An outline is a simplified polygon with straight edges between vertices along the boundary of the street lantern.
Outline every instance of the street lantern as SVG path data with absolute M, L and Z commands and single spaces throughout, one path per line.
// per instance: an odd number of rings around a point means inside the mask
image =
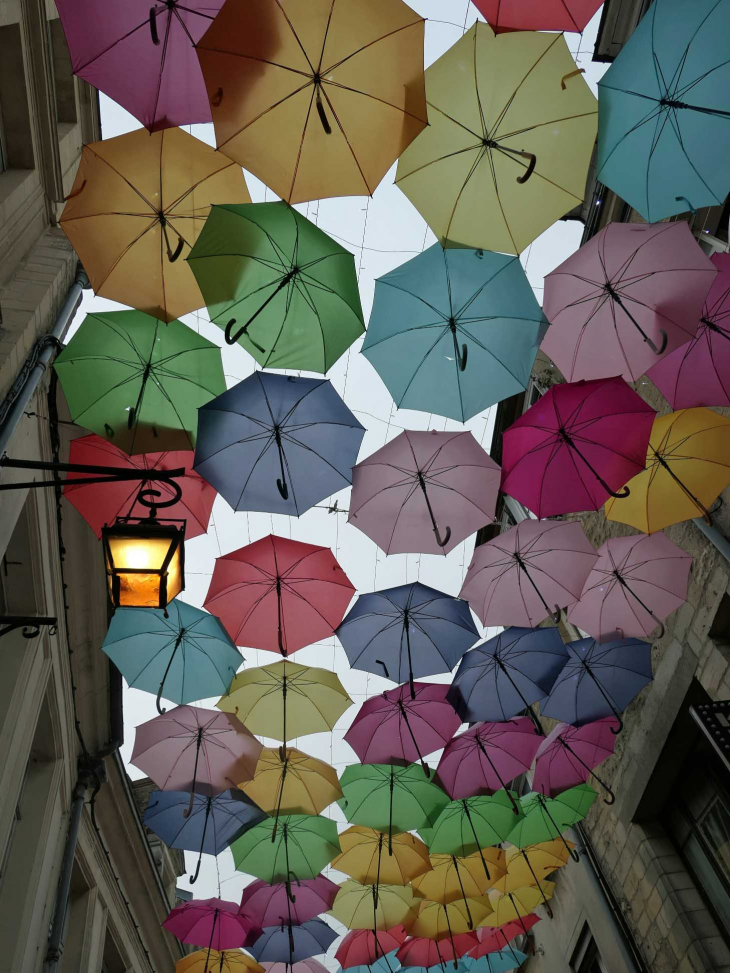
M 184 521 L 159 521 L 152 519 L 121 518 L 114 525 L 102 528 L 102 539 L 110 597 L 114 607 L 146 607 L 163 609 L 184 589 Z

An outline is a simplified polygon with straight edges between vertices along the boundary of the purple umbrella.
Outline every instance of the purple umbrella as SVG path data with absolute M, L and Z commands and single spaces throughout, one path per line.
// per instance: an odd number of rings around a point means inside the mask
M 614 753 L 619 720 L 608 717 L 577 727 L 560 722 L 540 745 L 536 755 L 535 770 L 532 783 L 533 790 L 547 796 L 554 796 L 577 785 L 587 783 L 591 777 L 608 793 L 605 804 L 614 804 L 615 796 L 609 787 L 593 772 L 594 768 Z
M 195 46 L 210 25 L 223 4 L 223 0 L 126 0 L 120 3 L 110 3 L 106 0 L 58 0 L 57 7 L 66 37 L 75 74 L 103 92 L 137 118 L 150 131 L 212 121 L 211 109 Z
M 315 879 L 271 884 L 261 880 L 256 881 L 244 888 L 239 911 L 246 916 L 256 925 L 263 928 L 290 921 L 294 924 L 302 924 L 329 910 L 332 906 L 340 887 L 320 873 Z

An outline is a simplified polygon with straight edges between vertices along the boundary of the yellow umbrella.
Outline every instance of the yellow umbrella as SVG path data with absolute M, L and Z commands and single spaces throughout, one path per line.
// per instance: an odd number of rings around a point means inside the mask
M 251 202 L 240 166 L 177 127 L 151 133 L 143 129 L 84 146 L 77 176 L 59 222 L 84 266 L 96 294 L 129 305 L 166 322 L 204 306 L 204 300 L 186 258 L 204 224 L 212 204 Z
M 730 420 L 706 408 L 692 408 L 657 417 L 653 426 L 648 448 L 646 469 L 628 481 L 629 496 L 624 499 L 610 499 L 605 506 L 606 517 L 610 520 L 628 524 L 645 533 L 652 533 L 674 524 L 701 516 L 711 523 L 708 509 L 719 495 L 730 483 Z
M 542 903 L 547 904 L 547 900 L 551 897 L 555 886 L 553 882 L 544 880 L 537 886 L 528 886 L 501 894 L 495 891 L 489 892 L 489 898 L 494 911 L 481 922 L 481 926 L 497 927 L 525 916 L 534 911 L 535 907 Z
M 411 833 L 394 834 L 391 839 L 392 848 L 389 852 L 387 835 L 365 826 L 353 825 L 339 835 L 342 853 L 332 861 L 332 866 L 365 885 L 382 884 L 404 886 L 431 868 L 427 846 Z
M 347 880 L 341 885 L 329 914 L 341 922 L 349 929 L 387 930 L 401 924 L 407 929 L 415 922 L 421 900 L 416 896 L 411 888 L 395 885 L 364 885 L 353 880 Z
M 447 903 L 466 898 L 479 898 L 506 873 L 506 868 L 504 852 L 494 846 L 464 857 L 445 854 L 431 855 L 430 862 L 433 870 L 413 880 L 413 886 L 423 897 L 436 902 Z M 489 874 L 487 879 L 482 859 L 487 863 Z
M 597 130 L 597 101 L 579 74 L 562 34 L 521 32 L 495 34 L 486 23 L 478 22 L 425 72 L 429 125 L 400 156 L 395 181 L 429 224 L 442 246 L 478 248 L 517 254 L 565 213 L 584 201 L 586 178 Z
M 278 817 L 282 814 L 299 814 L 316 815 L 343 796 L 336 771 L 329 765 L 294 748 L 264 748 L 258 760 L 253 779 L 239 785 L 249 798 L 267 813 Z
M 505 852 L 506 874 L 493 884 L 494 891 L 504 893 L 528 886 L 536 886 L 554 871 L 565 866 L 569 860 L 570 852 L 575 846 L 573 842 L 556 839 L 535 844 L 521 849 L 513 846 L 508 847 Z
M 252 957 L 237 949 L 223 951 L 200 949 L 186 956 L 175 964 L 175 973 L 264 973 L 264 968 L 257 963 Z
M 471 931 L 483 922 L 493 909 L 488 897 L 462 899 L 446 904 L 423 900 L 417 918 L 410 930 L 411 936 L 438 940 L 448 938 Z

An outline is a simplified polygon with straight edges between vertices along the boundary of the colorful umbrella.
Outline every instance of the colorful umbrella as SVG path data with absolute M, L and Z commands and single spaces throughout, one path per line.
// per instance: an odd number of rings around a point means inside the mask
M 525 505 L 540 518 L 581 511 L 596 510 L 610 497 L 623 498 L 630 494 L 627 490 L 618 491 L 628 479 L 643 468 L 655 413 L 620 377 L 555 385 L 505 432 L 503 439 L 502 489 Z
M 718 39 L 730 33 L 730 6 L 716 0 L 698 0 L 688 5 L 681 0 L 661 0 L 650 8 L 599 83 L 599 126 L 597 179 L 613 190 L 648 222 L 708 206 L 722 205 L 730 187 L 730 175 L 724 162 L 730 152 L 730 64 Z
M 711 523 L 709 508 L 718 496 L 730 483 L 730 460 L 727 453 L 730 440 L 730 419 L 708 409 L 698 408 L 678 411 L 656 418 L 652 428 L 644 468 L 628 481 L 627 488 L 632 494 L 626 504 L 616 505 L 612 500 L 606 503 L 606 519 L 629 524 L 646 533 L 652 533 L 679 522 L 701 516 Z
M 496 33 L 519 30 L 544 31 L 564 31 L 583 32 L 589 22 L 600 6 L 600 0 L 544 0 L 538 6 L 528 0 L 474 0 L 475 5 Z
M 478 929 L 479 943 L 468 955 L 476 958 L 508 948 L 513 956 L 517 956 L 519 951 L 515 951 L 510 944 L 512 940 L 521 935 L 526 935 L 533 926 L 540 921 L 540 917 L 534 914 L 529 914 L 511 922 L 505 923 L 501 926 L 493 929 L 485 928 Z
M 288 883 L 291 896 L 294 883 L 299 880 L 316 878 L 322 870 L 340 851 L 336 824 L 333 820 L 319 816 L 291 815 L 280 819 L 278 823 L 271 818 L 264 821 L 233 842 L 231 848 L 236 869 L 243 871 L 272 884 L 281 882 Z
M 411 931 L 414 936 L 436 940 L 451 939 L 455 936 L 464 934 L 473 930 L 475 926 L 483 922 L 493 909 L 486 897 L 481 899 L 459 899 L 446 904 L 423 900 L 417 918 L 412 927 Z
M 518 848 L 523 848 L 549 840 L 560 839 L 570 855 L 575 861 L 579 861 L 578 855 L 563 837 L 563 832 L 574 824 L 579 822 L 585 817 L 597 796 L 596 791 L 585 783 L 568 790 L 553 798 L 546 797 L 539 793 L 530 792 L 519 799 L 523 814 L 507 837 L 507 841 Z M 506 923 L 509 916 L 501 920 Z
M 254 4 L 228 3 L 196 48 L 212 105 L 217 146 L 264 181 L 281 197 L 291 203 L 333 196 L 371 194 L 406 146 L 427 124 L 423 85 L 424 20 L 400 0 L 350 3 L 333 12 L 330 0 L 312 0 L 304 8 L 289 0 L 264 0 Z
M 329 549 L 273 535 L 264 538 L 217 559 L 204 606 L 217 614 L 235 643 L 279 653 L 284 656 L 333 634 L 354 592 L 354 588 Z
M 175 973 L 265 973 L 264 967 L 259 965 L 249 956 L 238 949 L 218 951 L 201 949 L 189 954 L 175 963 Z
M 198 408 L 225 389 L 220 349 L 178 320 L 168 324 L 136 311 L 91 312 L 54 362 L 73 421 L 103 437 L 128 454 L 158 452 L 162 449 L 189 450 L 195 446 Z M 126 492 L 129 484 L 120 484 Z
M 542 904 L 548 906 L 548 901 L 554 890 L 554 883 L 544 880 L 536 886 L 528 886 L 502 894 L 493 891 L 488 895 L 494 911 L 483 922 L 484 926 L 491 927 L 497 927 L 531 913 L 537 905 Z
M 492 847 L 486 847 L 466 856 L 446 854 L 434 854 L 429 857 L 433 869 L 414 880 L 413 887 L 420 895 L 431 901 L 446 903 L 458 900 L 478 899 L 485 895 L 487 891 L 505 872 L 504 852 L 500 849 Z M 488 862 L 489 877 L 488 879 L 482 863 L 482 859 Z
M 352 481 L 351 468 L 356 461 L 364 430 L 328 381 L 257 372 L 208 403 L 199 413 L 195 468 L 227 501 L 234 510 L 251 510 L 300 516 L 314 504 L 349 485 Z
M 359 528 L 387 554 L 402 553 L 447 553 L 487 522 L 493 520 L 498 490 L 499 468 L 469 432 L 442 432 L 432 431 L 405 431 L 353 468 L 353 485 L 348 522 Z
M 419 583 L 415 582 L 377 592 L 360 595 L 336 632 L 344 648 L 351 667 L 401 682 L 408 680 L 412 700 L 415 696 L 414 678 L 450 672 L 471 645 L 478 640 L 479 635 L 466 602 Z
M 663 619 L 685 602 L 692 557 L 676 546 L 662 532 L 649 536 L 644 534 L 610 538 L 598 551 L 599 556 L 585 582 L 579 601 L 571 607 L 567 617 L 576 627 L 600 640 L 629 637 L 647 637 L 660 625 L 660 638 L 664 632 Z
M 474 960 L 469 968 L 469 973 L 501 973 L 520 968 L 529 959 L 528 955 L 518 950 L 506 949 L 506 950 L 489 953 L 477 960 Z
M 477 851 L 486 877 L 491 883 L 492 877 L 485 857 L 481 853 L 481 849 L 502 843 L 520 818 L 520 811 L 514 811 L 515 795 L 504 791 L 499 791 L 492 795 L 479 795 L 450 802 L 441 812 L 434 825 L 429 848 L 432 854 L 446 854 L 464 857 Z
M 266 973 L 327 973 L 327 968 L 317 960 L 312 958 L 306 958 L 293 964 L 285 963 L 278 963 L 266 962 L 261 965 Z M 215 971 L 210 972 L 215 973 Z
M 446 963 L 452 962 L 455 970 L 459 967 L 455 961 L 465 955 L 476 946 L 478 941 L 476 932 L 468 932 L 454 935 L 451 939 L 436 940 L 425 937 L 413 937 L 406 940 L 398 950 L 396 955 L 402 964 L 404 969 L 409 968 L 430 969 L 434 967 L 440 967 L 443 972 Z
M 336 952 L 335 957 L 343 969 L 373 964 L 379 959 L 384 957 L 400 947 L 406 939 L 407 933 L 401 925 L 387 931 L 357 930 L 350 931 L 344 936 Z
M 250 199 L 240 166 L 178 127 L 154 133 L 138 130 L 83 147 L 80 166 L 59 222 L 85 268 L 95 294 L 129 305 L 168 322 L 204 305 L 204 298 L 185 259 L 197 238 L 213 203 L 247 203 Z M 124 71 L 129 77 L 129 64 L 125 60 Z
M 244 888 L 240 905 L 240 912 L 245 915 L 262 928 L 276 925 L 291 918 L 292 923 L 301 924 L 330 909 L 339 890 L 339 886 L 323 875 L 319 875 L 312 880 L 299 880 L 291 884 L 283 882 L 271 885 L 261 880 L 257 880 Z M 290 897 L 289 892 L 293 892 L 293 902 Z
M 395 182 L 420 212 L 443 246 L 469 247 L 518 254 L 555 221 L 584 200 L 587 171 L 595 140 L 597 117 L 596 99 L 580 76 L 563 36 L 554 33 L 509 33 L 496 36 L 486 24 L 478 22 L 425 72 L 429 126 L 399 158 Z
M 337 773 L 331 766 L 292 747 L 275 749 L 263 748 L 252 779 L 240 786 L 248 797 L 278 821 L 281 814 L 317 815 L 342 796 Z
M 686 222 L 647 224 L 611 223 L 545 278 L 544 310 L 552 324 L 541 346 L 569 382 L 579 379 L 597 379 L 621 374 L 628 382 L 634 382 L 656 362 L 656 356 L 672 351 L 694 336 L 707 293 L 717 271 L 697 243 Z
M 261 935 L 249 948 L 254 957 L 260 962 L 286 963 L 290 966 L 299 961 L 326 952 L 331 944 L 338 938 L 338 934 L 326 923 L 320 919 L 314 919 L 300 925 L 283 922 L 275 926 L 264 929 Z
M 396 925 L 401 925 L 409 929 L 415 921 L 421 900 L 409 886 L 381 884 L 364 885 L 350 878 L 341 885 L 330 914 L 349 929 L 367 929 L 386 930 Z
M 353 825 L 339 835 L 342 853 L 333 860 L 332 867 L 365 885 L 406 885 L 431 869 L 427 845 L 408 832 L 391 836 L 389 854 L 387 835 L 368 827 Z
M 460 593 L 485 626 L 510 625 L 533 627 L 560 609 L 577 601 L 590 570 L 597 560 L 597 554 L 585 535 L 580 522 L 542 522 L 526 519 L 507 531 L 476 547 Z
M 566 865 L 570 857 L 569 853 L 574 847 L 573 842 L 557 840 L 540 842 L 522 849 L 511 846 L 505 851 L 506 874 L 492 885 L 494 889 L 502 894 L 530 885 L 537 886 L 552 873 Z
M 400 969 L 400 964 L 396 957 L 396 950 L 392 950 L 391 952 L 378 958 L 374 963 L 362 966 L 348 967 L 353 973 L 393 973 Z M 337 973 L 341 973 L 342 967 L 339 967 Z M 354 932 L 362 932 L 362 930 L 358 930 Z M 287 971 L 282 971 L 282 973 L 287 973 Z
M 615 796 L 609 787 L 594 772 L 594 768 L 614 753 L 618 723 L 614 716 L 605 718 L 576 727 L 563 723 L 558 724 L 540 746 L 536 756 L 535 770 L 532 782 L 532 789 L 548 796 L 553 796 L 581 783 L 587 783 L 591 777 L 608 793 L 607 804 L 614 804 Z
M 439 414 L 464 422 L 490 406 L 526 388 L 536 353 L 548 325 L 518 258 L 480 250 L 444 250 L 439 243 L 376 281 L 373 307 L 362 351 L 382 378 L 398 407 Z
M 237 903 L 214 898 L 189 900 L 172 909 L 162 925 L 174 936 L 182 942 L 204 947 L 208 949 L 207 962 L 210 958 L 210 952 L 214 950 L 221 951 L 250 945 L 262 933 L 247 918 L 239 914 Z

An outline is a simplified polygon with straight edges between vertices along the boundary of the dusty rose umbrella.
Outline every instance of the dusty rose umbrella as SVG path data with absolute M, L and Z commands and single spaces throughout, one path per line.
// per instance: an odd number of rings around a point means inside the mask
M 404 968 L 415 967 L 421 967 L 427 969 L 438 966 L 443 970 L 446 963 L 454 961 L 465 955 L 479 944 L 476 932 L 459 933 L 447 939 L 435 940 L 424 937 L 412 937 L 406 940 L 398 950 L 397 957 Z
M 313 958 L 308 958 L 296 962 L 292 964 L 280 962 L 262 962 L 261 965 L 267 973 L 328 973 L 327 968 L 320 962 Z M 215 969 L 210 973 L 216 973 Z
M 479 943 L 468 955 L 476 959 L 493 952 L 497 952 L 507 948 L 511 949 L 511 942 L 519 936 L 526 935 L 532 927 L 540 921 L 540 917 L 533 913 L 524 916 L 495 928 L 482 927 L 477 931 Z
M 575 786 L 594 780 L 608 793 L 605 804 L 613 804 L 616 798 L 613 792 L 593 770 L 614 752 L 619 721 L 611 716 L 577 727 L 560 722 L 541 743 L 536 755 L 532 790 L 547 796 L 555 796 Z
M 257 880 L 243 889 L 240 905 L 240 913 L 261 928 L 279 925 L 282 921 L 301 924 L 315 918 L 332 907 L 340 887 L 325 876 L 321 874 L 314 879 L 270 884 L 262 880 Z
M 348 520 L 371 538 L 386 554 L 403 553 L 447 553 L 467 537 L 493 519 L 499 486 L 499 467 L 478 444 L 470 432 L 442 432 L 432 431 L 405 431 L 353 468 L 353 486 Z
M 261 929 L 256 927 L 248 918 L 239 914 L 237 903 L 214 898 L 207 899 L 194 899 L 172 909 L 162 925 L 182 942 L 213 950 L 217 951 L 242 947 L 252 944 L 261 933 Z
M 466 600 L 485 626 L 512 626 L 535 627 L 548 616 L 578 600 L 584 583 L 598 555 L 578 522 L 542 522 L 528 519 L 488 542 L 475 548 L 459 597 Z
M 569 610 L 568 617 L 571 622 L 600 642 L 627 637 L 647 637 L 658 625 L 662 629 L 658 637 L 664 634 L 663 619 L 685 602 L 692 557 L 672 543 L 662 531 L 649 535 L 644 534 L 611 538 L 598 550 L 598 558 L 586 580 L 579 601 Z
M 335 954 L 335 958 L 340 964 L 343 970 L 355 966 L 362 966 L 371 965 L 392 951 L 398 949 L 407 937 L 406 929 L 400 925 L 384 931 L 362 930 L 352 930 L 344 936 Z

